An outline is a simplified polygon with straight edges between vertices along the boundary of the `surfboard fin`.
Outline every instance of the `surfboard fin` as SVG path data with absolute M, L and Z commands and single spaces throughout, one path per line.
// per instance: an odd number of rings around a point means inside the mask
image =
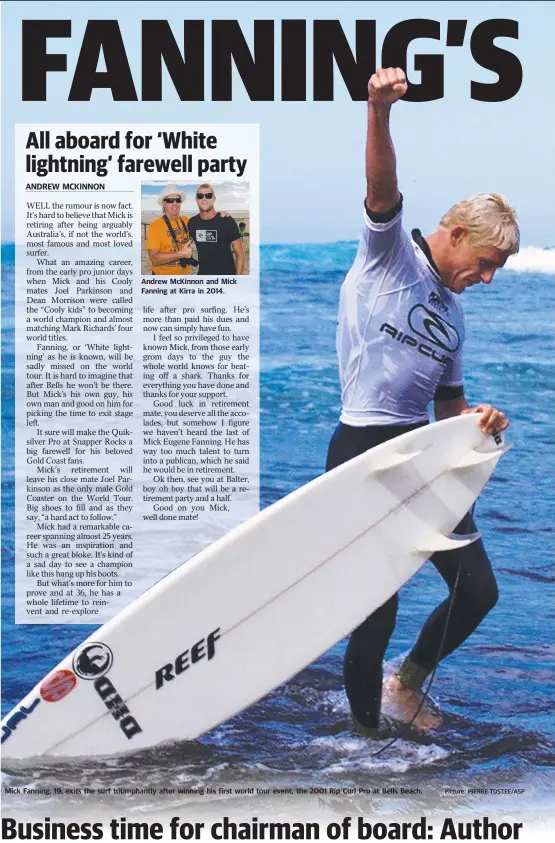
M 414 451 L 416 452 L 398 453 L 393 453 L 371 462 L 370 471 L 372 474 L 388 470 L 404 464 L 412 460 L 423 451 Z
M 417 554 L 426 555 L 440 551 L 448 551 L 464 547 L 476 541 L 482 536 L 479 531 L 469 534 L 463 535 L 452 533 L 446 536 L 438 532 L 433 533 L 422 542 L 421 546 L 417 550 Z
M 476 450 L 472 450 L 463 456 L 465 457 L 450 466 L 450 470 L 459 470 L 471 467 L 497 459 L 513 447 L 512 443 L 506 445 L 499 449 L 494 451 L 482 452 Z

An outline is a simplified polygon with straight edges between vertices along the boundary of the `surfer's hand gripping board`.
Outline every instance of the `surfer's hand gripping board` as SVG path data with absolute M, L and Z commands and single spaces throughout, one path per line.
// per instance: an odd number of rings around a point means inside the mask
M 480 414 L 479 425 L 482 431 L 487 434 L 494 434 L 499 433 L 507 429 L 510 423 L 502 411 L 498 410 L 490 405 L 482 403 L 474 407 L 463 410 L 461 414 Z
M 463 415 L 420 428 L 383 444 L 321 476 L 251 518 L 164 578 L 90 637 L 46 676 L 6 717 L 1 727 L 4 759 L 40 756 L 71 756 L 122 753 L 168 741 L 194 739 L 249 706 L 320 656 L 399 590 L 433 552 L 468 544 L 478 536 L 452 536 L 452 531 L 473 504 L 505 450 L 502 434 L 487 436 L 480 430 L 475 416 Z

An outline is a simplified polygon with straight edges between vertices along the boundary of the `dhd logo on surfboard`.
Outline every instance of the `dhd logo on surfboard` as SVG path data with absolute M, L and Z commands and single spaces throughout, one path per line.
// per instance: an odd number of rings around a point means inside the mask
M 73 668 L 75 673 L 81 678 L 88 680 L 93 680 L 107 673 L 113 662 L 113 654 L 110 648 L 106 645 L 102 643 L 91 643 L 78 652 L 75 656 L 73 662 Z
M 131 713 L 109 678 L 105 675 L 113 665 L 114 657 L 111 648 L 101 642 L 91 642 L 78 651 L 75 655 L 73 661 L 73 667 L 76 674 L 83 679 L 93 681 L 95 690 L 110 713 L 114 717 L 125 736 L 129 739 L 143 730 Z

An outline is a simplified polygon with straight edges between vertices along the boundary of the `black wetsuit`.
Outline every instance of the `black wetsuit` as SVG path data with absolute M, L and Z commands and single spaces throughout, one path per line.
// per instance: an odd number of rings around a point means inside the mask
M 351 633 L 344 661 L 345 688 L 353 714 L 363 726 L 373 728 L 378 727 L 383 676 L 382 665 L 386 650 L 395 626 L 399 595 L 394 595 Z M 465 547 L 445 552 L 437 552 L 430 559 L 452 591 L 460 561 L 462 568 L 441 657 L 445 658 L 464 642 L 496 604 L 498 595 L 497 584 L 482 541 L 479 540 Z M 353 428 L 340 423 L 332 436 L 327 457 L 326 470 L 330 470 L 373 447 L 421 425 Z M 418 687 L 434 667 L 444 631 L 449 599 L 447 597 L 429 616 L 409 657 L 411 663 L 421 669 L 415 676 L 414 688 Z M 477 531 L 472 519 L 468 514 L 454 532 L 465 534 Z

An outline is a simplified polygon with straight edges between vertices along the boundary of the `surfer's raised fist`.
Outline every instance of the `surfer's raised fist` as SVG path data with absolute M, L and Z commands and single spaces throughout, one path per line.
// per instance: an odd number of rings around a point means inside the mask
M 370 79 L 368 85 L 369 102 L 377 104 L 391 104 L 403 97 L 407 90 L 408 86 L 405 73 L 401 68 L 390 68 L 385 69 L 381 68 L 377 69 Z

